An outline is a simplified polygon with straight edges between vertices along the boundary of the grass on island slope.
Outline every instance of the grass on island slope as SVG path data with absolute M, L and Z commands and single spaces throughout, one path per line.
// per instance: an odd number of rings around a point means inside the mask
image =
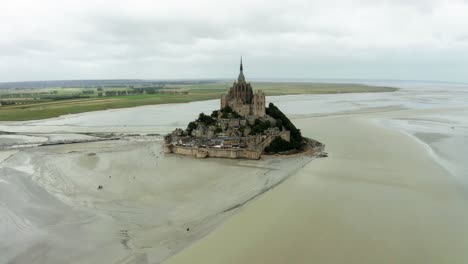
M 221 94 L 226 92 L 230 83 L 214 83 L 216 84 L 188 85 L 180 85 L 167 88 L 180 92 L 187 92 L 187 94 L 178 93 L 172 94 L 146 94 L 122 96 L 111 96 L 95 97 L 69 100 L 37 101 L 28 104 L 5 106 L 0 106 L 0 121 L 20 121 L 42 119 L 68 114 L 72 114 L 93 111 L 149 105 L 175 103 L 182 103 L 220 98 Z M 309 83 L 252 83 L 254 90 L 263 89 L 267 96 L 298 94 L 315 94 L 348 93 L 383 92 L 390 92 L 398 89 L 389 87 L 378 87 L 354 84 L 331 84 Z

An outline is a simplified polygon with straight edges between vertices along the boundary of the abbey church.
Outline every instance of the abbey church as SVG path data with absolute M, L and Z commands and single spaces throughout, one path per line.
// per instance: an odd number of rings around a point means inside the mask
M 246 82 L 243 70 L 243 62 L 241 57 L 240 70 L 238 78 L 229 89 L 227 93 L 221 96 L 221 110 L 214 110 L 211 115 L 199 114 L 198 119 L 189 123 L 186 129 L 177 129 L 164 137 L 164 152 L 193 156 L 200 158 L 213 157 L 259 159 L 264 152 L 273 153 L 302 151 L 308 141 L 302 137 L 301 133 L 283 113 L 272 103 L 265 107 L 265 94 L 258 90 L 254 93 L 251 84 Z
M 240 72 L 237 81 L 233 83 L 233 86 L 229 89 L 227 94 L 223 94 L 221 98 L 221 110 L 228 106 L 232 108 L 232 110 L 245 117 L 249 116 L 264 117 L 265 115 L 265 95 L 262 91 L 258 91 L 254 94 L 252 89 L 251 84 L 246 82 L 245 77 L 243 73 L 243 68 L 242 59 L 241 57 Z

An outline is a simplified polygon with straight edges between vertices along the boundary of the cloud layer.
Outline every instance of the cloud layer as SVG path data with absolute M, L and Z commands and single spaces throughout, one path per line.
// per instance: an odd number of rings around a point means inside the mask
M 251 0 L 219 1 L 207 0 L 189 1 L 135 0 L 131 1 L 103 0 L 61 1 L 57 0 L 5 0 L 0 2 L 0 81 L 62 79 L 144 78 L 148 79 L 235 78 L 240 54 L 245 57 L 247 78 L 359 78 L 468 81 L 468 0 L 421 0 L 417 1 L 391 0 L 383 1 L 357 0 L 295 0 L 281 1 Z

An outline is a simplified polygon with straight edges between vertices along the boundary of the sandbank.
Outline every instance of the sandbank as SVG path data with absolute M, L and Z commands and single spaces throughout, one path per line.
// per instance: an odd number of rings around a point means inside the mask
M 376 125 L 372 120 L 376 115 L 358 115 L 299 119 L 293 120 L 306 136 L 311 136 L 326 144 L 329 158 L 317 160 L 307 165 L 283 184 L 262 196 L 254 203 L 247 206 L 238 214 L 227 220 L 224 225 L 186 250 L 165 262 L 169 264 L 181 263 L 387 263 L 427 264 L 432 263 L 465 263 L 468 259 L 468 210 L 463 190 L 447 170 L 434 160 L 425 147 L 413 138 L 401 132 Z M 398 115 L 405 116 L 400 111 Z

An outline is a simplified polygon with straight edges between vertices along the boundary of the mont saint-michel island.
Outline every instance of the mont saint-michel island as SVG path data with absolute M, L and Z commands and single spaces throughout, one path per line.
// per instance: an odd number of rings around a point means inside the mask
M 0 264 L 409 264 L 468 264 L 468 23 L 468 0 L 427 0 L 325 1 L 299 0 L 277 1 L 252 0 L 198 1 L 105 0 L 1 0 L 0 5 L 0 213 Z
M 186 129 L 178 128 L 164 137 L 164 152 L 193 156 L 200 158 L 214 157 L 221 158 L 232 158 L 259 159 L 263 153 L 272 154 L 290 154 L 304 152 L 327 156 L 323 151 L 324 145 L 317 141 L 302 136 L 301 132 L 280 109 L 270 102 L 266 107 L 265 93 L 261 90 L 254 91 L 251 84 L 245 79 L 242 59 L 241 57 L 240 71 L 237 79 L 229 89 L 227 93 L 221 95 L 219 110 L 215 110 L 209 115 L 200 113 L 197 119 L 189 123 Z

